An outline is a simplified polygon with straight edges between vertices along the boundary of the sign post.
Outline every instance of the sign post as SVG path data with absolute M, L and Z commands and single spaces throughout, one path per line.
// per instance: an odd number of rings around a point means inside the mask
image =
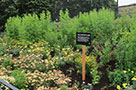
M 82 81 L 85 81 L 85 71 L 86 73 L 85 68 L 85 45 L 82 45 Z
M 77 32 L 76 35 L 76 43 L 78 44 L 82 44 L 82 81 L 85 82 L 85 72 L 86 74 L 85 67 L 85 45 L 90 45 L 91 43 L 91 37 L 90 33 L 85 33 Z

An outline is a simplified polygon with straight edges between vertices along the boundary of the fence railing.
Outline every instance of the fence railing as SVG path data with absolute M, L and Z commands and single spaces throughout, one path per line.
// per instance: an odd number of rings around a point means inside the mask
M 19 89 L 8 83 L 1 79 L 0 78 L 0 83 L 4 85 L 10 89 L 11 90 L 19 90 Z M 0 90 L 4 90 L 2 89 L 0 88 Z

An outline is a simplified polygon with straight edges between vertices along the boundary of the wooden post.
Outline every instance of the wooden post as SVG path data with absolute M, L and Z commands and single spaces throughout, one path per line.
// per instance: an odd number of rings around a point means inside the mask
M 82 81 L 85 81 L 85 45 L 83 45 L 82 48 Z

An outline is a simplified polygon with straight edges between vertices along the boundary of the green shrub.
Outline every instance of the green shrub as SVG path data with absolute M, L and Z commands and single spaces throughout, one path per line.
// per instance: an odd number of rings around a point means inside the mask
M 134 81 L 133 82 L 133 89 L 136 89 L 136 80 Z
M 61 33 L 61 39 L 63 39 L 62 42 L 61 42 L 63 46 L 66 45 L 70 45 L 75 46 L 76 42 L 76 32 L 87 32 L 91 33 L 91 39 L 93 42 L 93 44 L 102 44 L 109 38 L 111 38 L 112 34 L 113 31 L 117 29 L 114 29 L 114 13 L 111 11 L 107 9 L 103 9 L 105 8 L 102 9 L 98 11 L 100 12 L 96 12 L 96 10 L 92 11 L 89 13 L 80 13 L 79 16 L 75 17 L 72 19 L 69 18 L 69 14 L 67 9 L 64 14 L 61 10 L 60 13 L 60 24 L 58 29 Z
M 48 11 L 46 16 L 44 12 L 42 13 L 41 13 L 39 17 L 34 13 L 35 14 L 30 14 L 26 15 L 26 14 L 21 18 L 22 17 L 17 17 L 9 18 L 6 24 L 6 32 L 9 37 L 9 38 L 17 40 L 33 42 L 44 40 L 50 43 L 51 46 L 55 46 L 58 45 L 62 48 L 68 45 L 76 47 L 76 32 L 87 32 L 91 33 L 91 38 L 93 46 L 94 45 L 102 44 L 101 45 L 108 39 L 106 38 L 111 38 L 113 30 L 114 31 L 115 31 L 114 26 L 114 14 L 112 11 L 102 8 L 104 9 L 99 10 L 99 12 L 95 12 L 97 11 L 95 10 L 89 13 L 80 13 L 79 16 L 72 18 L 69 17 L 69 13 L 67 9 L 65 12 L 65 14 L 61 9 L 60 14 L 60 22 L 51 22 L 51 15 Z
M 2 64 L 3 67 L 10 69 L 12 69 L 13 63 L 10 58 L 6 58 L 6 60 L 5 58 Z
M 115 37 L 113 37 L 113 42 L 117 43 L 116 44 L 116 48 L 114 50 L 115 54 L 114 52 L 115 57 L 117 60 L 117 66 L 122 69 L 131 69 L 135 71 L 136 69 L 135 67 L 136 65 L 135 61 L 136 57 L 136 52 L 135 54 L 136 48 L 135 50 L 136 43 L 136 39 L 135 35 L 136 33 L 136 29 L 135 29 L 136 27 L 135 22 L 136 22 L 135 18 L 136 17 L 132 18 L 127 17 L 126 19 L 123 17 L 119 19 L 117 23 L 118 23 L 123 27 L 119 28 L 119 31 L 117 32 Z
M 127 81 L 127 77 L 122 70 L 115 70 L 114 72 L 110 72 L 109 75 L 109 79 L 112 85 L 112 86 L 116 87 L 118 85 L 122 85 L 123 81 L 125 83 Z
M 21 18 L 17 16 L 18 17 L 11 17 L 8 19 L 6 24 L 5 25 L 6 29 L 6 33 L 10 40 L 11 39 L 19 40 L 19 31 L 21 28 Z
M 10 17 L 7 22 L 6 25 L 6 30 L 7 36 L 11 39 L 23 41 L 27 42 L 27 41 L 31 42 L 35 42 L 43 40 L 47 40 L 47 41 L 51 42 L 51 44 L 57 39 L 56 35 L 57 35 L 54 28 L 55 28 L 55 24 L 51 23 L 51 18 L 50 11 L 49 13 L 48 11 L 46 16 L 44 12 L 40 14 L 40 17 L 38 17 L 35 13 L 31 15 L 32 14 L 25 14 L 22 18 L 20 17 Z M 55 37 L 52 37 L 53 36 Z
M 19 70 L 14 70 L 11 75 L 12 76 L 14 77 L 15 81 L 15 86 L 19 88 L 20 89 L 24 89 L 26 85 L 27 78 L 26 75 Z

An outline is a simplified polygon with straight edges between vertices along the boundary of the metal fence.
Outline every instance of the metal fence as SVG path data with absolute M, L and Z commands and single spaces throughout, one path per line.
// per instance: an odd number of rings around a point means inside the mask
M 19 89 L 8 83 L 1 79 L 0 78 L 0 83 L 4 85 L 10 89 L 11 90 L 19 90 Z M 2 89 L 0 88 L 0 90 L 4 90 Z

